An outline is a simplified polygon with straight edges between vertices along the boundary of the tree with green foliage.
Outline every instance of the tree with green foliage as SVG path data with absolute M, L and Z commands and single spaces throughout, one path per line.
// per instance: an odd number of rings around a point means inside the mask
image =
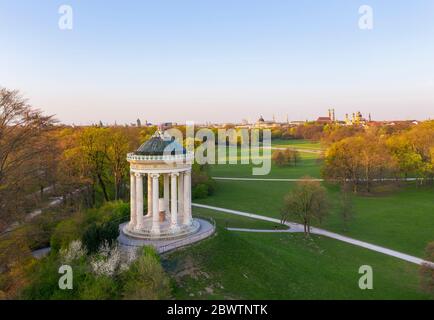
M 386 144 L 382 138 L 371 134 L 364 134 L 347 138 L 332 144 L 326 151 L 323 170 L 323 175 L 328 179 L 337 181 L 342 184 L 349 183 L 353 186 L 354 193 L 357 193 L 359 186 L 364 186 L 367 192 L 371 192 L 371 187 L 374 182 L 391 175 L 395 171 L 396 167 L 395 161 L 387 150 Z

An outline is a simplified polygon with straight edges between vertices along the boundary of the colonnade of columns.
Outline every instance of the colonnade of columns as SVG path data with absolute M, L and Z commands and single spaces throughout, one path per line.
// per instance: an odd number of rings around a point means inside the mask
M 170 227 L 172 232 L 177 232 L 180 228 L 180 224 L 185 225 L 190 225 L 192 221 L 191 206 L 191 170 L 186 171 L 167 173 L 147 173 L 147 202 L 148 211 L 146 217 L 152 218 L 152 222 L 151 233 L 156 235 L 160 234 L 160 209 L 164 209 L 167 220 L 170 212 Z M 130 229 L 138 231 L 143 231 L 144 227 L 143 196 L 143 178 L 146 174 L 131 172 L 130 179 L 131 208 Z M 163 204 L 164 208 L 160 208 L 159 193 L 159 177 L 163 175 L 163 183 L 164 189 Z

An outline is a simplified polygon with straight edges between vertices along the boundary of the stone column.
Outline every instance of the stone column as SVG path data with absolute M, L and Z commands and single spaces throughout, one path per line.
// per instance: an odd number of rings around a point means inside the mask
M 184 179 L 183 181 L 184 173 L 182 172 L 179 173 L 178 182 L 178 215 L 183 216 L 184 210 L 184 201 L 183 203 L 184 197 Z
M 150 174 L 148 174 L 147 177 L 147 216 L 150 217 L 152 216 L 152 179 Z
M 135 174 L 131 172 L 130 175 L 130 220 L 129 225 L 130 229 L 134 229 L 136 225 L 137 221 L 136 216 L 137 218 L 136 207 L 136 183 Z
M 141 173 L 137 173 L 135 174 L 136 180 L 136 226 L 135 230 L 139 230 L 143 228 L 143 218 L 144 220 L 143 213 L 143 182 L 142 175 Z
M 171 176 L 171 228 L 173 232 L 175 232 L 179 230 L 178 221 L 177 198 L 177 177 L 180 175 L 177 173 L 172 173 Z
M 152 194 L 153 192 L 152 199 L 152 226 L 151 233 L 155 235 L 159 235 L 160 233 L 159 209 L 159 174 L 151 174 L 152 180 Z
M 190 225 L 192 221 L 191 208 L 191 171 L 189 170 L 184 173 L 184 212 L 183 221 L 184 225 Z
M 164 179 L 163 184 L 164 182 L 164 205 L 166 217 L 167 217 L 170 211 L 169 208 L 169 199 L 170 195 L 169 184 L 169 174 L 164 174 L 163 179 Z

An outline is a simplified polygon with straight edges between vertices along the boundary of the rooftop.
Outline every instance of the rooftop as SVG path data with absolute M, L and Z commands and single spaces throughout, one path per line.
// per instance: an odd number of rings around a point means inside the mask
M 169 155 L 179 155 L 186 154 L 185 148 L 181 145 L 172 137 L 158 130 L 149 140 L 144 143 L 136 150 L 135 154 L 138 155 L 156 156 Z

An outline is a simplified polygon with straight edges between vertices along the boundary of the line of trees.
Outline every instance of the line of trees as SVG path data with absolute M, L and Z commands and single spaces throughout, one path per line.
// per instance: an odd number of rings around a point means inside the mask
M 105 128 L 102 124 L 83 127 L 76 127 L 61 125 L 51 116 L 46 116 L 40 111 L 29 104 L 18 92 L 0 88 L 0 233 L 3 232 L 15 222 L 22 222 L 31 211 L 41 207 L 48 195 L 46 190 L 50 190 L 50 195 L 62 196 L 65 201 L 77 207 L 96 207 L 105 202 L 115 200 L 127 200 L 129 196 L 129 165 L 126 159 L 126 154 L 135 150 L 155 133 L 158 127 L 114 126 Z M 206 197 L 214 191 L 215 185 L 209 175 L 208 168 L 194 165 L 192 178 L 193 196 L 199 198 Z M 180 125 L 179 129 L 185 133 L 185 127 Z
M 326 151 L 323 172 L 325 178 L 338 181 L 344 184 L 350 184 L 356 193 L 361 187 L 370 192 L 374 183 L 387 179 L 395 179 L 418 178 L 421 183 L 432 181 L 434 174 L 434 121 L 427 121 L 411 128 L 390 134 L 381 132 L 377 129 L 366 130 L 332 143 Z
M 34 204 L 34 199 L 28 195 L 37 191 L 37 187 L 41 180 L 52 181 L 55 164 L 51 161 L 53 153 L 50 133 L 56 121 L 50 116 L 44 116 L 41 111 L 32 108 L 18 92 L 0 88 L 0 231 L 17 218 L 18 215 L 23 215 L 26 210 Z

